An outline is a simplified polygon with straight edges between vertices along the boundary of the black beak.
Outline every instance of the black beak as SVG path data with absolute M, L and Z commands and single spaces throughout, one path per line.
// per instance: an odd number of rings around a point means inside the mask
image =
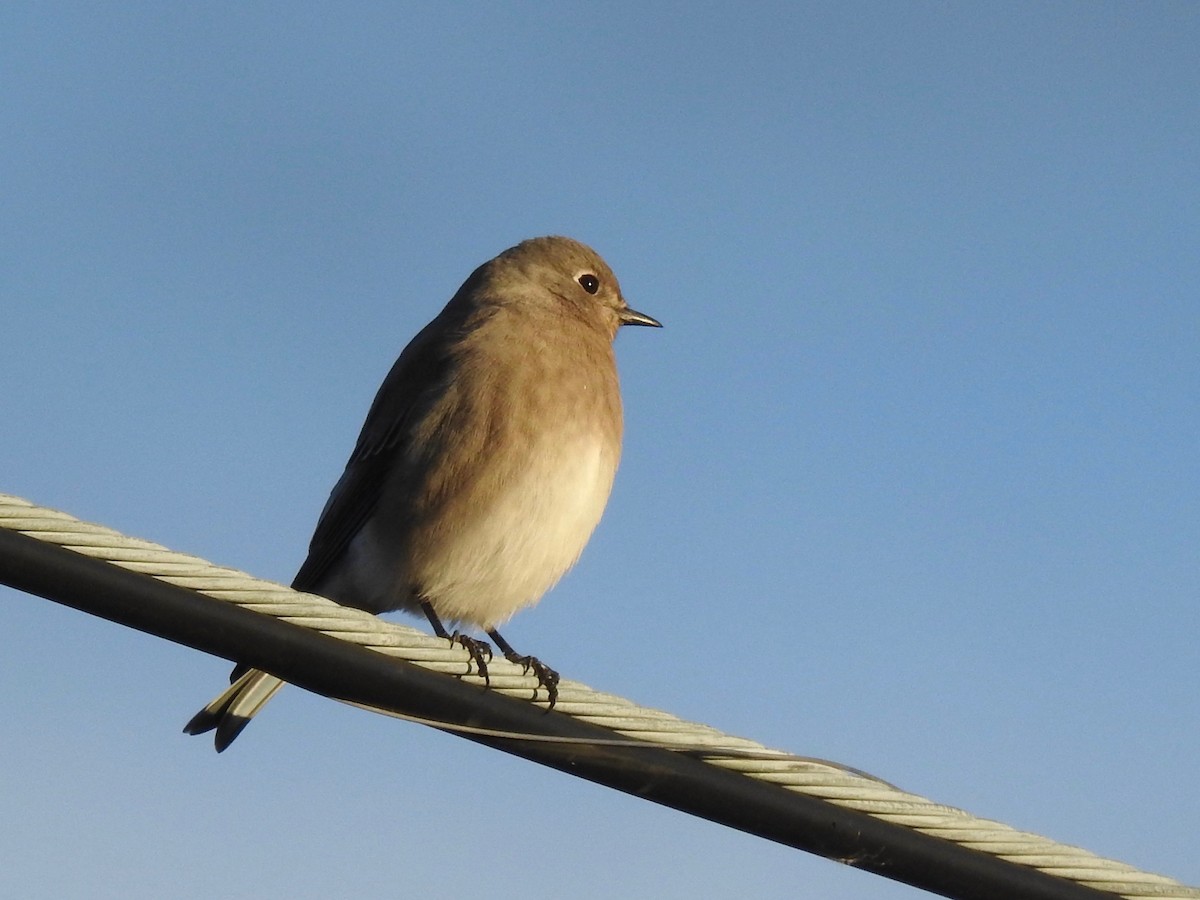
M 659 321 L 650 316 L 627 307 L 619 312 L 620 325 L 635 325 L 657 327 L 663 327 Z

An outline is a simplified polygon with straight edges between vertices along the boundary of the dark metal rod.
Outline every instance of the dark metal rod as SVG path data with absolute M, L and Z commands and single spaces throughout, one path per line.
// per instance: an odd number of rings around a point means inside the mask
M 5 529 L 0 527 L 0 583 L 205 652 L 258 667 L 316 693 L 453 724 L 570 738 L 612 739 L 613 732 L 373 651 Z M 1095 900 L 1113 895 L 714 766 L 685 754 L 654 748 L 549 743 L 463 734 L 474 741 L 667 806 L 958 900 Z

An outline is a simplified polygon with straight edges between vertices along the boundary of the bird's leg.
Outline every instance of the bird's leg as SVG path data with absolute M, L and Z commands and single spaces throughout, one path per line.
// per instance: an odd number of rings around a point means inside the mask
M 492 650 L 488 643 L 463 634 L 457 630 L 451 635 L 446 629 L 428 601 L 423 599 L 419 603 L 437 636 L 459 645 L 465 649 L 474 663 L 478 673 L 485 681 L 485 685 L 490 685 L 487 663 L 492 659 Z
M 546 688 L 550 708 L 554 707 L 558 694 L 559 674 L 534 656 L 518 654 L 504 638 L 495 629 L 486 631 L 509 662 L 522 666 L 526 673 L 532 671 L 538 679 L 539 685 Z

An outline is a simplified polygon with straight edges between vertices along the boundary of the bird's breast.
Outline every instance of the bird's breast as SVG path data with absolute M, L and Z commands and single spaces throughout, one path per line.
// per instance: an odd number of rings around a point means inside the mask
M 380 498 L 379 512 L 352 543 L 356 572 L 393 573 L 379 580 L 385 589 L 362 604 L 374 610 L 411 606 L 414 596 L 426 599 L 441 618 L 490 629 L 541 598 L 577 560 L 601 516 L 609 495 L 619 459 L 622 426 L 619 390 L 610 343 L 594 334 L 549 330 L 531 344 L 498 329 L 485 347 L 472 341 L 437 403 L 413 426 L 405 457 Z M 504 320 L 498 316 L 489 323 L 499 329 Z
M 441 617 L 489 628 L 504 621 L 521 608 L 536 602 L 576 561 L 600 519 L 610 492 L 617 464 L 618 447 L 600 433 L 546 434 L 522 455 L 521 464 L 502 474 L 497 470 L 498 482 L 463 498 L 467 503 L 454 505 L 453 517 L 437 525 L 438 540 L 427 548 L 416 576 L 423 592 Z

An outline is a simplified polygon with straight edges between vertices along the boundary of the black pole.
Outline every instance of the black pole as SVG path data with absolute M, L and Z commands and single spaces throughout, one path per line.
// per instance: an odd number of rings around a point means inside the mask
M 107 563 L 0 527 L 0 583 L 205 652 L 261 668 L 316 693 L 453 724 L 577 739 L 612 739 L 613 732 L 418 666 Z M 1095 900 L 1113 895 L 708 764 L 689 755 L 662 749 L 547 742 L 465 735 L 475 741 L 633 795 L 958 900 Z

